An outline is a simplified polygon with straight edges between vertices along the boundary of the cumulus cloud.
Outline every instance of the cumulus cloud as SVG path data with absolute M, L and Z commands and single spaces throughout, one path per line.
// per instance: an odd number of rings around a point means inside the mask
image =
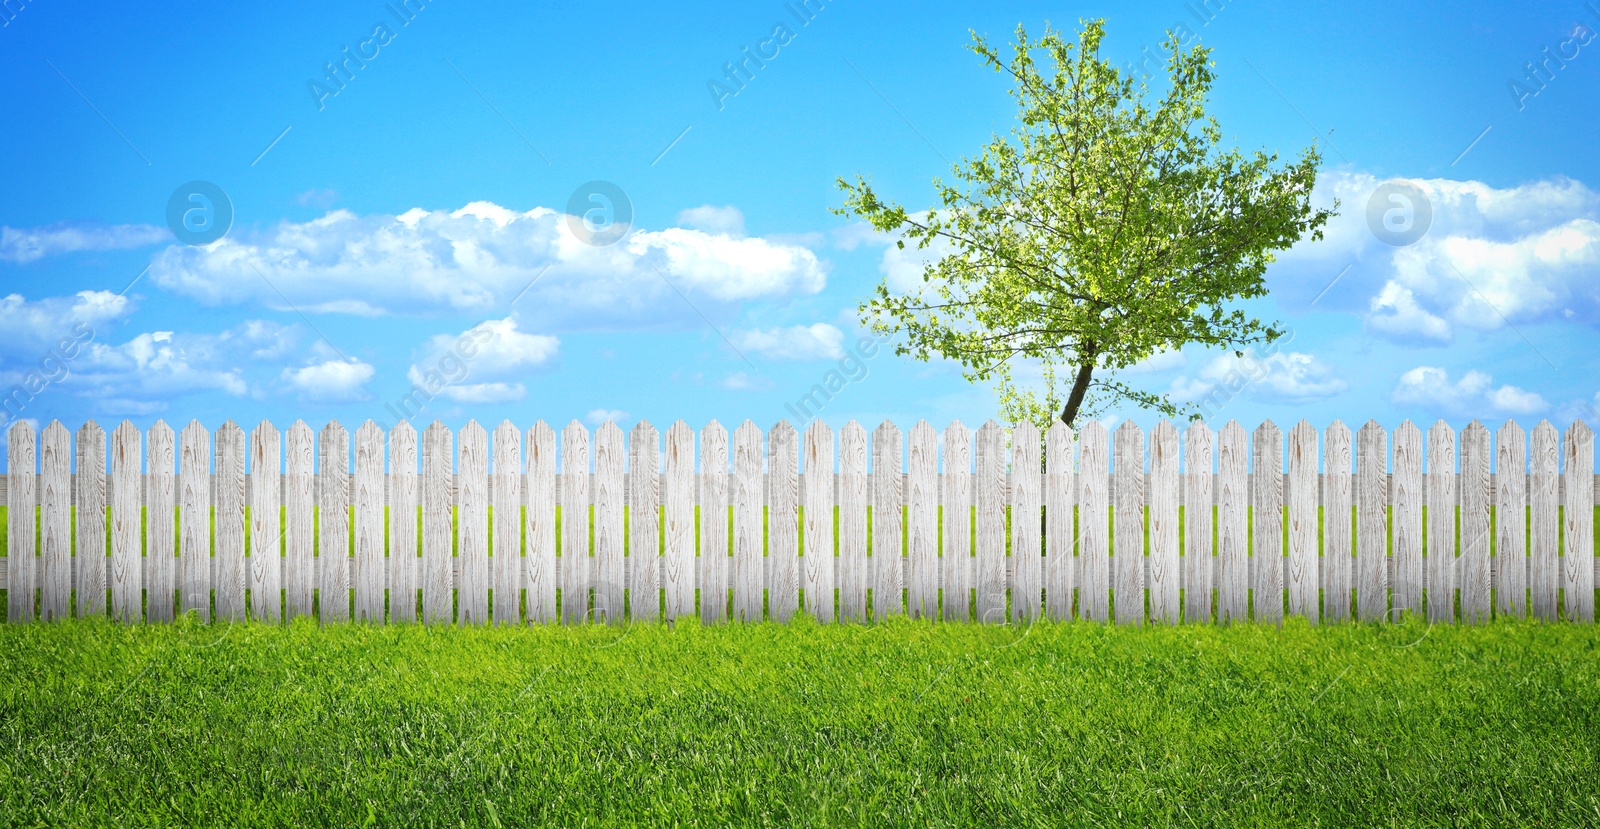
M 741 211 L 732 206 L 721 206 L 705 205 L 681 211 L 677 217 L 677 223 L 681 226 L 698 230 L 713 234 L 721 234 L 740 237 L 745 235 L 744 218 Z
M 150 225 L 84 225 L 69 223 L 60 223 L 36 228 L 15 228 L 0 225 L 0 260 L 21 264 L 32 262 L 46 257 L 82 251 L 96 251 L 130 249 L 155 245 L 172 239 L 170 232 L 164 228 Z
M 1469 370 L 1457 381 L 1452 382 L 1447 369 L 1431 366 L 1419 366 L 1402 374 L 1393 392 L 1393 401 L 1399 404 L 1419 406 L 1431 411 L 1468 416 L 1481 416 L 1487 414 L 1531 415 L 1545 411 L 1549 405 L 1540 395 L 1509 385 L 1494 386 L 1491 375 L 1475 370 Z
M 801 325 L 773 329 L 734 331 L 732 340 L 741 352 L 752 353 L 773 360 L 806 360 L 839 359 L 844 356 L 843 342 L 844 334 L 839 328 L 826 323 L 816 323 L 809 326 Z
M 292 344 L 296 333 L 291 327 L 264 321 L 250 321 L 218 334 L 200 334 L 166 331 L 144 332 L 121 344 L 93 341 L 71 365 L 71 375 L 62 383 L 75 394 L 101 401 L 101 409 L 117 413 L 145 414 L 164 409 L 172 399 L 187 394 L 214 391 L 243 397 L 249 390 L 244 367 L 258 361 L 261 354 L 283 355 Z
M 522 399 L 527 393 L 521 380 L 550 366 L 559 353 L 559 339 L 553 336 L 521 332 L 514 318 L 509 318 L 486 321 L 456 336 L 437 335 L 425 343 L 420 357 L 408 370 L 408 378 L 415 386 L 438 392 L 449 399 L 465 403 L 486 403 Z
M 1303 402 L 1332 397 L 1346 390 L 1349 384 L 1340 377 L 1334 367 L 1311 354 L 1299 352 L 1277 352 L 1265 355 L 1246 351 L 1242 358 L 1232 353 L 1217 356 L 1205 365 L 1195 378 L 1180 376 L 1173 381 L 1166 393 L 1175 401 L 1182 403 L 1200 403 L 1204 408 L 1246 392 L 1255 398 L 1284 402 Z
M 305 367 L 285 369 L 280 376 L 304 398 L 315 402 L 338 403 L 371 399 L 364 385 L 374 377 L 375 370 L 372 365 L 353 359 L 349 361 L 331 360 L 314 363 Z
M 125 316 L 132 311 L 132 303 L 125 298 L 107 291 L 82 291 L 70 297 L 51 297 L 30 301 L 17 293 L 0 298 L 0 348 L 0 367 L 18 357 L 24 361 L 38 359 L 43 353 L 51 350 L 64 338 L 75 338 L 86 329 L 93 331 Z
M 628 413 L 621 410 L 600 408 L 589 411 L 584 418 L 591 426 L 598 426 L 608 421 L 620 424 L 626 421 Z
M 1366 322 L 1367 329 L 1395 340 L 1425 343 L 1450 343 L 1454 336 L 1448 322 L 1422 308 L 1411 290 L 1394 282 L 1388 282 L 1377 296 L 1372 297 Z
M 691 228 L 637 231 L 607 248 L 587 245 L 570 233 L 566 215 L 543 207 L 520 213 L 488 202 L 474 202 L 457 211 L 413 209 L 399 215 L 360 215 L 340 209 L 308 222 L 282 222 L 261 232 L 239 232 L 206 247 L 170 246 L 153 259 L 150 278 L 160 287 L 210 304 L 257 303 L 276 308 L 287 302 L 304 311 L 369 315 L 502 312 L 515 300 L 523 314 L 538 314 L 542 327 L 601 328 L 623 325 L 702 324 L 680 293 L 705 310 L 724 304 L 816 293 L 826 285 L 825 267 L 810 249 L 761 238 L 738 238 Z

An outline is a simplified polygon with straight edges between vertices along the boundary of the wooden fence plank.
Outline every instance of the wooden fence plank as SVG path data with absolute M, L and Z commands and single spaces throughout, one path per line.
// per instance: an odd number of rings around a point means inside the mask
M 452 485 L 454 436 L 442 422 L 436 420 L 422 434 L 421 517 L 421 584 L 423 621 L 428 624 L 447 623 L 453 620 L 453 602 Z
M 1324 433 L 1323 528 L 1323 611 L 1325 616 L 1334 621 L 1345 621 L 1351 614 L 1353 579 L 1353 512 L 1354 500 L 1352 467 L 1353 457 L 1351 431 L 1341 421 L 1335 420 Z
M 762 621 L 763 601 L 763 492 L 761 447 L 762 434 L 752 421 L 747 420 L 734 432 L 734 470 L 732 486 L 733 511 L 733 620 L 747 622 Z
M 141 546 L 143 501 L 141 489 L 142 453 L 140 432 L 131 421 L 125 420 L 113 433 L 111 443 L 111 550 L 110 575 L 112 617 L 124 623 L 136 623 L 142 620 L 143 563 Z
M 880 620 L 904 613 L 903 594 L 902 507 L 904 503 L 903 491 L 902 434 L 899 428 L 886 419 L 873 433 L 872 450 L 871 570 L 872 574 L 872 617 Z
M 1357 460 L 1356 483 L 1357 513 L 1356 592 L 1357 618 L 1362 621 L 1382 621 L 1387 615 L 1387 575 L 1385 477 L 1387 465 L 1387 436 L 1377 421 L 1368 421 L 1357 434 Z
M 561 493 L 560 518 L 562 525 L 560 535 L 561 559 L 561 612 L 563 620 L 569 624 L 582 622 L 588 615 L 590 585 L 593 566 L 589 550 L 591 503 L 589 489 L 589 434 L 577 420 L 573 420 L 563 429 L 561 459 Z
M 1183 498 L 1185 575 L 1184 586 L 1184 618 L 1189 623 L 1204 623 L 1211 621 L 1213 600 L 1213 570 L 1215 562 L 1213 533 L 1215 496 L 1213 474 L 1213 454 L 1214 434 L 1204 421 L 1196 419 L 1185 432 L 1184 463 L 1187 472 Z
M 693 428 L 679 419 L 666 432 L 665 462 L 663 586 L 665 595 L 665 613 L 668 622 L 680 617 L 693 617 L 696 608 L 695 581 L 695 533 L 696 485 Z
M 527 465 L 526 554 L 524 560 L 526 567 L 526 596 L 527 616 L 530 621 L 551 622 L 558 620 L 556 567 L 557 561 L 556 492 L 556 440 L 553 428 L 541 419 L 527 433 Z
M 981 623 L 1003 623 L 1006 619 L 1006 585 L 1005 562 L 1006 502 L 1005 495 L 1007 476 L 1005 457 L 1003 453 L 1003 430 L 991 419 L 979 429 L 976 436 L 975 517 L 976 538 L 974 567 L 977 620 Z
M 1455 619 L 1456 534 L 1455 529 L 1457 498 L 1456 453 L 1456 435 L 1447 423 L 1440 419 L 1427 433 L 1426 449 L 1428 470 L 1426 475 L 1427 575 L 1426 603 L 1430 622 L 1447 624 Z
M 1169 421 L 1161 420 L 1152 431 L 1150 444 L 1149 541 L 1149 580 L 1148 584 L 1151 619 L 1168 624 L 1177 624 L 1180 620 L 1179 458 L 1178 433 Z
M 1423 549 L 1423 505 L 1425 494 L 1423 471 L 1423 439 L 1420 429 L 1408 419 L 1394 431 L 1391 488 L 1393 552 L 1395 578 L 1392 586 L 1395 620 L 1404 612 L 1420 613 L 1423 609 L 1424 564 Z
M 1530 573 L 1529 586 L 1531 611 L 1536 618 L 1553 622 L 1558 616 L 1559 566 L 1559 550 L 1561 532 L 1558 466 L 1561 452 L 1556 429 L 1546 420 L 1539 423 L 1531 433 L 1531 471 L 1529 491 L 1530 513 Z
M 7 619 L 13 623 L 31 621 L 35 618 L 35 599 L 38 589 L 38 561 L 36 553 L 37 499 L 37 438 L 31 424 L 19 420 L 8 429 L 8 518 Z
M 349 436 L 344 427 L 335 420 L 326 425 L 319 436 L 317 481 L 318 501 L 318 600 L 319 618 L 323 623 L 348 621 L 350 617 L 349 552 L 349 520 L 350 489 Z
M 729 456 L 728 432 L 720 423 L 713 419 L 701 430 L 700 555 L 700 613 L 703 623 L 715 623 L 727 619 L 729 603 Z
M 489 621 L 489 541 L 487 485 L 489 460 L 487 431 L 474 420 L 469 420 L 458 436 L 456 507 L 457 536 L 456 619 L 459 625 L 486 625 Z
M 521 431 L 510 420 L 505 420 L 494 430 L 492 450 L 493 462 L 491 553 L 492 620 L 496 626 L 519 625 L 522 620 L 522 585 L 524 570 L 522 554 L 522 472 Z
M 359 622 L 385 624 L 385 584 L 384 580 L 385 532 L 384 431 L 370 418 L 355 433 L 354 494 L 354 619 Z
M 625 622 L 625 493 L 624 489 L 625 439 L 620 427 L 608 419 L 596 429 L 594 439 L 594 507 L 593 511 L 594 557 L 594 600 L 593 621 L 615 624 Z
M 180 568 L 179 609 L 181 613 L 195 611 L 201 621 L 209 621 L 211 596 L 210 567 L 210 512 L 211 504 L 210 479 L 211 465 L 209 433 L 198 421 L 192 421 L 180 434 L 179 487 Z
M 938 498 L 939 494 L 937 445 L 938 437 L 931 425 L 923 419 L 914 426 L 908 436 L 907 457 L 908 478 L 906 495 L 907 509 L 907 613 L 914 618 L 939 618 L 939 529 Z
M 1076 491 L 1072 465 L 1073 433 L 1064 423 L 1057 421 L 1045 433 L 1045 572 L 1044 583 L 1046 616 L 1054 620 L 1070 620 L 1073 616 L 1073 603 L 1075 584 L 1074 506 Z
M 39 617 L 43 622 L 70 618 L 71 594 L 72 513 L 70 492 L 72 453 L 70 432 L 58 421 L 53 421 L 43 430 L 40 441 L 40 470 L 38 484 L 40 511 L 40 552 L 41 584 L 39 604 Z
M 1248 536 L 1249 506 L 1248 479 L 1249 447 L 1246 433 L 1238 421 L 1229 421 L 1220 431 L 1218 437 L 1218 505 L 1217 526 L 1218 538 L 1217 619 L 1220 624 L 1248 618 L 1249 582 Z
M 1496 467 L 1499 473 L 1495 507 L 1497 537 L 1495 555 L 1498 560 L 1500 577 L 1496 594 L 1497 614 L 1517 618 L 1525 617 L 1527 610 L 1527 482 L 1526 478 L 1527 462 L 1526 433 L 1517 423 L 1508 420 L 1496 433 L 1497 450 Z
M 1144 573 L 1145 542 L 1144 533 L 1145 502 L 1144 481 L 1145 440 L 1143 432 L 1133 421 L 1124 421 L 1114 434 L 1114 537 L 1112 554 L 1113 574 L 1113 603 L 1115 619 L 1120 624 L 1144 625 L 1146 612 Z
M 1580 420 L 1574 422 L 1567 430 L 1564 451 L 1567 501 L 1562 512 L 1565 535 L 1565 552 L 1561 586 L 1565 618 L 1569 621 L 1594 622 L 1594 556 L 1593 519 L 1594 434 L 1587 424 Z
M 957 419 L 947 426 L 943 434 L 943 471 L 941 483 L 941 509 L 943 522 L 942 545 L 942 563 L 944 578 L 942 592 L 943 618 L 948 621 L 966 621 L 970 619 L 972 596 L 972 511 L 973 505 L 970 431 Z
M 806 430 L 803 449 L 805 472 L 803 483 L 802 506 L 804 521 L 803 585 L 806 611 L 820 622 L 834 622 L 835 614 L 834 490 L 835 481 L 833 432 L 822 420 L 814 420 Z
M 867 433 L 857 421 L 851 420 L 841 429 L 839 451 L 838 579 L 840 615 L 845 620 L 864 621 L 866 616 L 868 584 L 867 538 L 868 528 Z
M 176 492 L 174 470 L 176 456 L 174 431 L 159 419 L 147 433 L 146 572 L 146 619 L 151 622 L 171 622 L 174 617 L 174 600 L 176 589 Z
M 1254 435 L 1253 450 L 1254 487 L 1252 500 L 1253 550 L 1255 582 L 1252 586 L 1253 593 L 1254 617 L 1259 621 L 1282 623 L 1284 602 L 1283 491 L 1283 441 L 1281 430 L 1269 419 L 1259 426 Z
M 1012 587 L 1011 592 L 1011 618 L 1020 621 L 1033 621 L 1040 616 L 1043 590 L 1042 528 L 1043 470 L 1041 462 L 1041 436 L 1036 426 L 1024 420 L 1014 425 L 1011 434 L 1012 453 L 1010 469 L 1011 512 L 1010 517 Z
M 1110 572 L 1108 515 L 1109 511 L 1109 436 L 1100 421 L 1090 421 L 1079 433 L 1078 489 L 1079 493 L 1078 538 L 1081 578 L 1078 589 L 1079 618 L 1106 622 L 1109 614 Z
M 1474 419 L 1463 431 L 1461 437 L 1460 515 L 1460 553 L 1458 576 L 1462 622 L 1470 624 L 1480 624 L 1489 621 L 1491 610 L 1490 540 L 1491 536 L 1490 474 L 1491 460 L 1490 436 L 1486 426 Z
M 1290 431 L 1288 447 L 1288 490 L 1287 494 L 1288 552 L 1285 583 L 1288 593 L 1288 612 L 1308 619 L 1314 624 L 1320 621 L 1320 582 L 1318 568 L 1318 462 L 1317 431 L 1308 421 L 1302 420 Z
M 106 464 L 106 437 L 102 428 L 91 419 L 82 426 L 76 435 L 76 536 L 76 574 L 74 588 L 76 596 L 76 615 L 80 618 L 105 616 L 107 583 L 106 572 L 107 513 Z
M 789 622 L 799 605 L 799 505 L 798 434 L 786 420 L 780 420 L 768 433 L 768 561 L 770 568 L 768 591 L 769 614 L 774 621 Z
M 246 620 L 245 521 L 245 447 L 243 430 L 233 421 L 229 420 L 220 426 L 214 436 L 216 456 L 214 529 L 215 543 L 215 575 L 214 586 L 217 615 L 220 620 L 241 621 Z
M 388 591 L 388 612 L 390 620 L 396 622 L 414 622 L 418 619 L 420 494 L 419 489 L 417 432 L 409 422 L 400 421 L 389 432 L 389 465 L 391 477 L 389 494 Z
M 276 624 L 282 618 L 282 573 L 280 501 L 283 481 L 279 431 L 268 421 L 263 420 L 251 433 L 249 480 L 250 532 L 249 582 L 251 618 Z
M 660 513 L 660 444 L 658 430 L 647 421 L 641 420 L 631 431 L 628 449 L 629 483 L 628 547 L 629 569 L 628 600 L 629 618 L 639 621 L 657 621 L 660 617 L 661 594 Z

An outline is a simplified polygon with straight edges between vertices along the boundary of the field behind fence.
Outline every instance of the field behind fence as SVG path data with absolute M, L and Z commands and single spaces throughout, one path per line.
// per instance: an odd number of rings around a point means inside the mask
M 921 421 L 906 434 L 887 420 L 870 434 L 854 420 L 837 432 L 816 421 L 802 435 L 782 420 L 765 435 L 748 420 L 731 434 L 714 420 L 698 435 L 680 420 L 662 436 L 646 421 L 625 434 L 610 421 L 591 433 L 575 421 L 558 434 L 541 420 L 525 433 L 507 421 L 490 434 L 473 421 L 456 434 L 437 422 L 420 434 L 405 422 L 386 433 L 370 420 L 351 436 L 335 421 L 316 435 L 301 421 L 282 433 L 265 421 L 248 434 L 230 420 L 212 434 L 195 421 L 176 434 L 160 421 L 145 434 L 126 421 L 109 436 L 92 420 L 73 435 L 57 421 L 38 433 L 22 422 L 9 431 L 8 473 L 1 481 L 9 548 L 0 562 L 10 621 L 110 615 L 124 621 L 170 622 L 177 613 L 268 621 L 311 615 L 323 621 L 505 623 L 675 619 L 785 621 L 801 610 L 825 621 L 877 619 L 896 614 L 951 620 L 1089 619 L 1134 624 L 1306 618 L 1392 620 L 1409 611 L 1439 622 L 1482 622 L 1496 615 L 1593 622 L 1596 583 L 1594 433 L 1579 421 L 1563 437 L 1546 421 L 1528 433 L 1510 421 L 1492 435 L 1476 420 L 1458 434 L 1442 421 L 1424 433 L 1408 421 L 1390 434 L 1374 421 L 1354 433 L 1337 421 L 1322 434 L 1303 421 L 1285 436 L 1270 420 L 1258 427 L 1159 424 L 1148 434 L 1129 421 L 1111 433 L 1094 421 L 1082 429 L 951 425 L 941 433 Z

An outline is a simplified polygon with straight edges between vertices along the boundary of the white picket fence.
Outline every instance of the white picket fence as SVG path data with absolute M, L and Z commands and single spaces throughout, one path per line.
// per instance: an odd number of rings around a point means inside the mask
M 1236 421 L 1222 427 L 1157 425 L 1148 436 L 1131 422 L 1110 434 L 1096 422 L 1076 434 L 1059 423 L 1042 436 L 1033 425 L 934 428 L 921 421 L 908 434 L 886 421 L 870 435 L 853 420 L 838 433 L 817 421 L 802 436 L 782 420 L 766 436 L 748 420 L 731 435 L 714 420 L 696 436 L 681 420 L 661 436 L 644 421 L 627 438 L 613 422 L 590 431 L 573 421 L 558 436 L 542 420 L 524 434 L 507 421 L 490 434 L 473 421 L 457 435 L 436 422 L 421 435 L 404 422 L 387 433 L 369 420 L 351 438 L 336 421 L 319 434 L 297 421 L 284 435 L 265 421 L 247 436 L 230 420 L 212 434 L 195 421 L 177 435 L 160 421 L 145 435 L 126 421 L 107 437 L 92 420 L 73 436 L 57 421 L 38 434 L 24 422 L 12 427 L 0 501 L 8 506 L 9 548 L 2 565 L 9 621 L 102 615 L 161 623 L 180 613 L 269 621 L 312 614 L 323 621 L 504 623 L 632 619 L 787 620 L 801 609 L 818 618 L 864 620 L 894 615 L 987 621 L 1078 618 L 1136 624 L 1310 618 L 1392 620 L 1409 610 L 1437 621 L 1479 622 L 1498 614 L 1592 622 L 1595 593 L 1593 432 L 1580 421 L 1564 437 L 1544 421 L 1527 434 L 1509 421 L 1492 437 L 1476 420 L 1458 434 L 1441 421 L 1424 434 L 1408 420 L 1390 436 L 1374 421 L 1355 433 L 1337 421 L 1321 436 L 1305 421 L 1284 435 L 1269 421 L 1248 435 Z

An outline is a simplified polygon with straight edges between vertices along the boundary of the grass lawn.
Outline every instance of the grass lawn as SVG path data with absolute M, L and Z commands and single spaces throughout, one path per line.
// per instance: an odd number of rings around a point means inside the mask
M 0 824 L 207 825 L 949 825 L 1600 825 L 1600 632 L 1594 627 L 1506 621 L 1479 628 L 1384 625 L 1121 628 L 1081 623 L 1005 627 L 897 621 L 880 625 L 662 625 L 489 629 L 174 624 L 125 627 L 102 621 L 0 626 Z

